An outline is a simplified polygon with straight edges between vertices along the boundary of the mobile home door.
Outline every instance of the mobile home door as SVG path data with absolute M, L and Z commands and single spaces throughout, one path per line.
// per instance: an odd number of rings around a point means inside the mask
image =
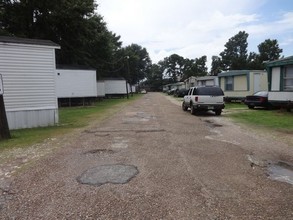
M 261 89 L 261 78 L 260 73 L 254 73 L 254 92 L 253 90 L 254 93 L 260 91 Z

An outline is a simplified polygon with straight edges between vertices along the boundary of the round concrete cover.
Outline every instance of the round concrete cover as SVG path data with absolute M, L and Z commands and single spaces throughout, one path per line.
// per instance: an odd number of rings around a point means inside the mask
M 138 168 L 132 165 L 121 165 L 117 164 L 115 165 L 104 165 L 92 168 L 86 171 L 80 176 L 77 179 L 77 181 L 83 184 L 94 185 L 96 186 L 100 186 L 107 183 L 120 184 L 124 184 L 128 182 L 139 173 Z

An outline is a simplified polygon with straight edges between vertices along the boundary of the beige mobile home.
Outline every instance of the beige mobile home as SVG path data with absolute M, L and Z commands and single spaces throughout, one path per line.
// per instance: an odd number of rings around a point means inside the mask
M 0 73 L 3 77 L 4 99 L 9 128 L 14 129 L 38 127 L 52 125 L 58 122 L 58 106 L 56 93 L 55 72 L 55 49 L 61 48 L 58 45 L 50 41 L 9 37 L 0 36 Z
M 218 74 L 219 80 L 219 85 L 225 93 L 225 97 L 226 101 L 237 100 L 243 100 L 247 95 L 251 95 L 256 92 L 261 91 L 268 91 L 267 73 L 266 71 L 260 70 L 232 70 L 234 71 L 223 72 Z

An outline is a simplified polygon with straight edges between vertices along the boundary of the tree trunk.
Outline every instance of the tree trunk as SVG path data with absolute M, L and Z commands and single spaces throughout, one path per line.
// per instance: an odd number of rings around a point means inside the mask
M 7 139 L 11 138 L 9 129 L 6 115 L 5 107 L 4 102 L 3 95 L 0 95 L 0 140 Z

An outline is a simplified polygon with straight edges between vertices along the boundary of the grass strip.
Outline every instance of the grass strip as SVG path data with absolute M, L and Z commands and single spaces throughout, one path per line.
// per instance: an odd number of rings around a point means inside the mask
M 105 99 L 102 101 L 95 102 L 92 106 L 79 107 L 75 107 L 59 108 L 59 121 L 58 125 L 54 126 L 25 129 L 12 130 L 11 133 L 12 138 L 8 140 L 0 140 L 0 151 L 4 149 L 16 147 L 24 147 L 33 145 L 39 143 L 43 142 L 44 140 L 68 133 L 75 129 L 85 127 L 89 125 L 93 121 L 100 120 L 118 111 L 123 107 L 137 99 L 143 95 L 138 94 L 129 97 L 129 99 Z

